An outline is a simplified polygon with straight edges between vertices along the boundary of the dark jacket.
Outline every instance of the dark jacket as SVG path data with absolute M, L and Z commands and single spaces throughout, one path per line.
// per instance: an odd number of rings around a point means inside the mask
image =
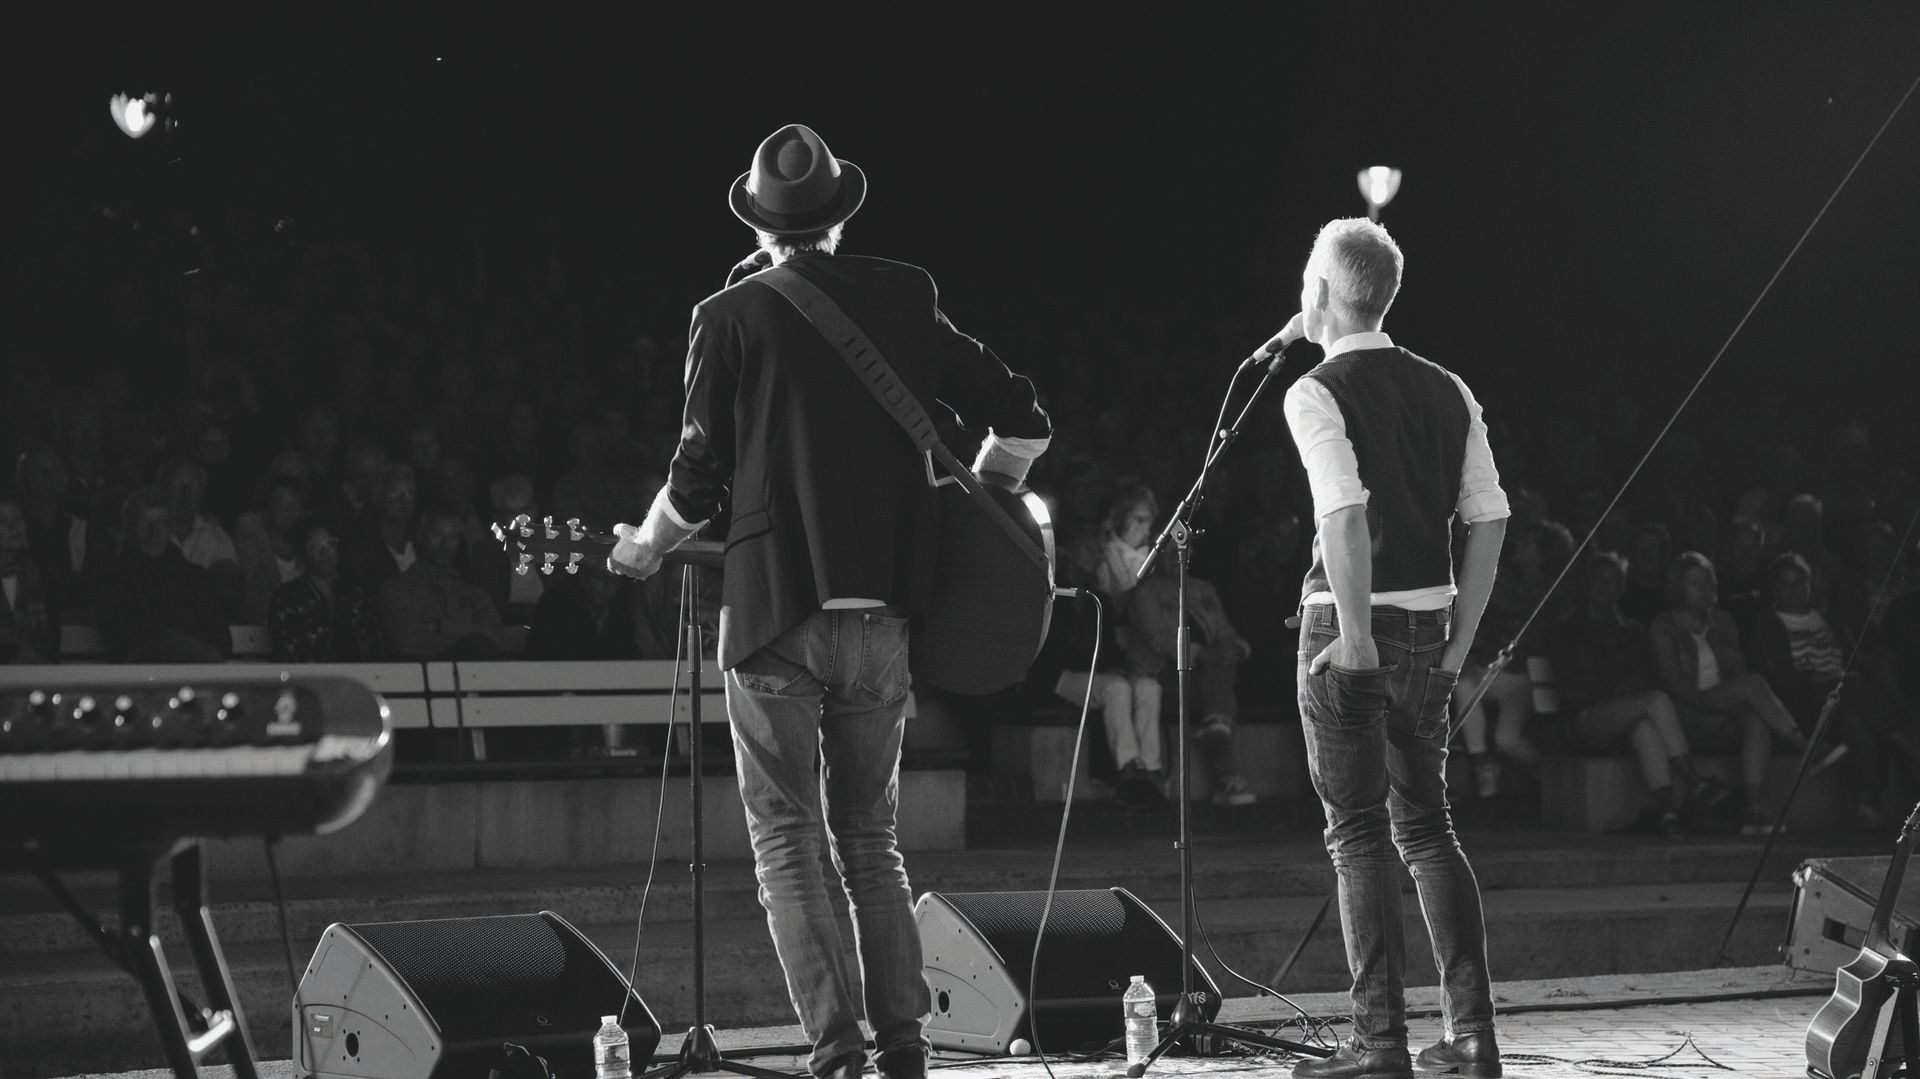
M 1697 648 L 1692 633 L 1681 625 L 1674 610 L 1668 609 L 1655 616 L 1649 628 L 1649 641 L 1660 686 L 1679 703 L 1702 708 L 1707 707 L 1697 686 L 1700 666 Z M 1747 669 L 1734 621 L 1728 612 L 1716 607 L 1710 613 L 1706 638 L 1715 658 L 1723 683 L 1745 674 Z
M 686 372 L 687 401 L 681 441 L 671 466 L 672 503 L 686 521 L 705 521 L 730 508 L 718 661 L 730 669 L 834 598 L 867 598 L 920 610 L 931 590 L 936 530 L 922 459 L 890 414 L 881 409 L 838 353 L 784 297 L 762 282 L 746 279 L 710 297 L 694 308 Z M 1051 426 L 1028 380 L 1011 372 L 986 346 L 955 329 L 939 308 L 931 276 L 916 266 L 870 258 L 804 254 L 786 263 L 837 302 L 873 341 L 903 382 L 931 412 L 942 402 L 975 430 L 1022 438 L 1047 438 Z

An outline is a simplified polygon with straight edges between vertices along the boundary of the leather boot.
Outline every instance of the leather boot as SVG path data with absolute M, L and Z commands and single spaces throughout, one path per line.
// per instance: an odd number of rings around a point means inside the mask
M 1488 1031 L 1447 1037 L 1420 1052 L 1415 1065 L 1424 1073 L 1461 1076 L 1470 1079 L 1500 1079 L 1503 1073 L 1495 1033 Z
M 1356 1040 L 1349 1038 L 1329 1058 L 1305 1060 L 1296 1065 L 1292 1073 L 1295 1079 L 1412 1079 L 1413 1075 L 1408 1050 L 1403 1045 L 1371 1050 L 1361 1047 Z

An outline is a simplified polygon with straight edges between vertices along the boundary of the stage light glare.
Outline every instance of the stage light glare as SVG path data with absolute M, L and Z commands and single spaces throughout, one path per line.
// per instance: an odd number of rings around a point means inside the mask
M 1358 172 L 1359 190 L 1372 209 L 1376 211 L 1391 201 L 1398 191 L 1402 178 L 1401 170 L 1385 166 L 1374 166 Z
M 110 98 L 110 114 L 116 125 L 130 138 L 140 138 L 153 128 L 158 119 L 148 106 L 158 102 L 157 95 L 151 93 L 135 98 L 121 92 Z

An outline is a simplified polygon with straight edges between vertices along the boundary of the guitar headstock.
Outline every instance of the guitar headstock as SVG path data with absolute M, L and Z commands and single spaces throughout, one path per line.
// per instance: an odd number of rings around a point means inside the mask
M 576 575 L 589 558 L 605 555 L 615 542 L 614 537 L 584 528 L 577 517 L 556 523 L 550 515 L 536 521 L 526 514 L 521 514 L 505 524 L 494 523 L 492 531 L 505 553 L 515 558 L 513 572 L 523 575 L 536 569 L 544 576 L 558 571 Z

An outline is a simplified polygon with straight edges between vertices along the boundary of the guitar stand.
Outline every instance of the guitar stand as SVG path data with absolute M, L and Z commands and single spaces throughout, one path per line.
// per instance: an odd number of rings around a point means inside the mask
M 695 614 L 697 594 L 697 568 L 689 563 L 682 567 L 687 616 L 683 627 L 688 661 L 689 714 L 688 729 L 691 810 L 690 869 L 692 874 L 693 948 L 693 1021 L 675 1059 L 640 1073 L 638 1079 L 678 1079 L 686 1075 L 724 1071 L 760 1079 L 792 1079 L 791 1074 L 729 1060 L 718 1046 L 714 1026 L 706 1022 L 704 1008 L 704 886 L 702 772 L 703 768 L 701 702 L 702 653 L 699 621 Z M 769 1053 L 784 1052 L 790 1047 L 765 1047 L 748 1052 Z
M 57 899 L 76 917 L 110 959 L 141 983 L 166 1060 L 177 1079 L 198 1079 L 200 1063 L 215 1050 L 223 1047 L 237 1079 L 258 1079 L 253 1046 L 228 967 L 217 940 L 210 911 L 205 904 L 201 851 L 196 839 L 178 843 L 130 844 L 113 852 L 61 858 L 61 863 L 88 867 L 112 865 L 119 877 L 119 924 L 117 932 L 100 925 L 43 863 L 35 871 Z M 153 892 L 157 868 L 163 861 L 171 863 L 172 907 L 178 915 L 211 1007 L 195 1008 L 177 989 L 160 939 L 153 925 Z
M 1879 1079 L 1920 1079 L 1920 967 L 1903 955 L 1891 960 L 1885 974 L 1886 980 L 1896 991 L 1882 1007 L 1877 1020 L 1867 1062 L 1867 1074 Z M 1899 1022 L 1900 1046 L 1904 1057 L 1896 1063 L 1885 1054 L 1894 1022 Z

